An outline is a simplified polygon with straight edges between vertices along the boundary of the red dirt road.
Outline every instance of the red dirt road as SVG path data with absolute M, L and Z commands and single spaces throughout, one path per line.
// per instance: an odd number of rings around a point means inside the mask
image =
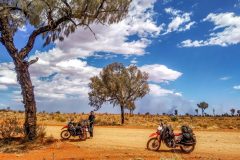
M 240 159 L 240 132 L 226 131 L 199 131 L 195 132 L 197 139 L 197 145 L 194 152 L 190 154 L 183 154 L 178 149 L 172 150 L 162 145 L 159 152 L 153 152 L 146 150 L 146 143 L 148 139 L 148 135 L 155 131 L 150 129 L 135 129 L 118 127 L 120 128 L 99 127 L 95 127 L 95 134 L 93 139 L 88 139 L 85 141 L 80 141 L 76 138 L 69 141 L 61 142 L 61 141 L 48 147 L 38 150 L 31 151 L 23 154 L 0 154 L 0 160 L 12 160 L 16 159 L 23 160 L 41 160 L 45 159 L 48 160 L 65 159 L 63 160 L 72 159 L 108 159 L 125 159 L 140 160 L 145 159 L 168 160 L 179 160 L 183 159 L 192 160 L 207 159 L 216 160 L 220 159 L 225 160 L 235 160 Z M 60 139 L 59 135 L 62 127 L 56 126 L 48 126 L 47 131 L 48 135 L 52 135 L 56 138 Z

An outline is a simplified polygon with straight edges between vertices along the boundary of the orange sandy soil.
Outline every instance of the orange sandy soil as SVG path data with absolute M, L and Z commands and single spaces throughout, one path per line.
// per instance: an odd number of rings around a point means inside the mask
M 195 133 L 197 137 L 197 145 L 194 151 L 190 154 L 182 154 L 179 149 L 172 150 L 163 145 L 161 146 L 160 151 L 154 152 L 146 150 L 146 144 L 150 133 L 155 131 L 151 129 L 146 129 L 118 127 L 95 127 L 95 134 L 93 139 L 88 139 L 85 141 L 80 141 L 76 138 L 72 138 L 71 140 L 62 142 L 60 141 L 50 146 L 38 150 L 28 151 L 27 153 L 17 154 L 12 154 L 0 153 L 0 160 L 38 160 L 66 160 L 105 159 L 117 159 L 140 160 L 145 159 L 168 160 L 182 160 L 180 159 L 193 160 L 205 159 L 214 160 L 236 160 L 240 159 L 240 131 L 196 131 Z M 53 135 L 55 138 L 60 139 L 61 126 L 48 126 L 47 131 L 48 135 Z

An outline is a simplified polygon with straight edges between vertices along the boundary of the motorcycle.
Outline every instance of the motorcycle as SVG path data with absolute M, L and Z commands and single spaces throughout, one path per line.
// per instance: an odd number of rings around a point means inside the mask
M 185 153 L 190 153 L 194 150 L 196 143 L 196 138 L 193 132 L 191 134 L 190 132 L 188 133 L 183 131 L 180 133 L 174 133 L 170 125 L 164 125 L 161 122 L 156 132 L 149 135 L 149 139 L 147 143 L 147 149 L 150 150 L 155 151 L 159 150 L 162 141 L 167 147 L 172 148 L 180 147 L 181 151 Z
M 79 136 L 79 139 L 85 141 L 87 138 L 88 127 L 89 126 L 78 123 L 77 124 L 73 123 L 69 123 L 61 129 L 63 131 L 60 134 L 60 135 L 63 140 L 67 140 L 68 139 L 72 136 L 75 137 L 75 136 Z

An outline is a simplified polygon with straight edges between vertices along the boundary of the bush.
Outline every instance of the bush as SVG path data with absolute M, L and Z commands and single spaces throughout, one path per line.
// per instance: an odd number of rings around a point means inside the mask
M 0 124 L 0 138 L 4 139 L 2 140 L 7 140 L 17 136 L 22 135 L 24 134 L 24 130 L 23 126 L 20 122 L 16 117 L 6 117 L 8 118 L 3 118 Z
M 63 117 L 59 116 L 56 120 L 60 122 L 66 122 L 66 119 Z
M 178 118 L 176 116 L 172 116 L 171 119 L 171 121 L 176 122 L 174 121 L 178 121 Z

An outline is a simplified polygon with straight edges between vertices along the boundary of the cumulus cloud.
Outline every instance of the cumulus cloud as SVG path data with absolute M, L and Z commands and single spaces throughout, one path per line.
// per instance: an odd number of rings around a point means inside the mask
M 145 49 L 151 42 L 151 38 L 160 35 L 163 25 L 157 25 L 153 18 L 156 13 L 154 12 L 153 8 L 156 0 L 134 0 L 130 8 L 130 11 L 127 18 L 117 24 L 113 24 L 108 26 L 104 26 L 100 24 L 96 24 L 91 26 L 96 35 L 96 40 L 89 30 L 80 28 L 77 31 L 62 42 L 57 42 L 56 47 L 48 51 L 42 52 L 36 51 L 36 53 L 28 59 L 39 58 L 38 62 L 30 66 L 31 77 L 34 87 L 38 108 L 40 110 L 53 111 L 60 110 L 66 112 L 82 111 L 86 112 L 92 109 L 88 105 L 88 95 L 89 89 L 88 85 L 90 81 L 89 78 L 98 74 L 102 68 L 92 66 L 87 63 L 87 58 L 91 56 L 95 56 L 95 58 L 104 58 L 103 55 L 99 55 L 99 52 L 103 52 L 109 57 L 115 54 L 121 54 L 126 56 L 133 55 L 141 55 L 145 54 Z M 14 71 L 14 65 L 11 63 L 0 63 L 0 90 L 6 89 L 5 86 L 14 86 L 14 90 L 5 92 L 6 94 L 10 94 L 15 106 L 22 107 L 20 103 L 22 99 L 19 85 L 17 84 L 16 75 Z M 174 81 L 180 77 L 182 73 L 170 69 L 166 66 L 159 64 L 142 65 L 140 69 L 149 73 L 151 83 L 158 83 Z M 139 103 L 139 111 L 144 111 L 144 103 L 154 101 L 158 101 L 157 105 L 165 102 L 159 102 L 160 97 L 165 97 L 179 99 L 176 97 L 181 97 L 181 93 L 178 93 L 173 90 L 164 89 L 160 85 L 150 84 L 151 93 L 146 97 L 152 97 L 150 98 L 143 99 L 143 104 Z M 109 111 L 114 112 L 117 110 L 106 108 L 100 111 L 104 112 Z M 139 37 L 133 40 L 129 38 L 129 36 L 134 36 Z M 133 58 L 131 63 L 137 63 L 136 58 Z M 173 105 L 167 102 L 165 106 Z M 107 103 L 105 106 L 109 106 Z
M 159 64 L 154 64 L 150 65 L 146 65 L 139 67 L 140 69 L 141 70 L 145 72 L 149 73 L 149 80 L 153 82 L 159 83 L 164 82 L 173 81 L 179 78 L 182 74 L 182 73 L 168 68 L 167 66 Z
M 161 88 L 159 85 L 153 84 L 149 84 L 150 91 L 150 95 L 155 96 L 161 96 L 159 97 L 169 95 L 182 96 L 182 94 L 177 92 L 174 92 L 174 91 Z
M 16 73 L 15 75 L 14 67 L 12 63 L 0 63 L 0 85 L 4 86 L 9 85 L 13 85 L 17 84 Z
M 235 13 L 229 12 L 225 13 L 218 13 L 220 14 L 210 13 L 206 18 L 205 17 L 203 21 L 207 21 L 212 22 L 215 26 L 211 31 L 212 33 L 208 34 L 211 36 L 206 40 L 194 40 L 188 39 L 181 42 L 180 46 L 183 47 L 195 47 L 208 46 L 212 46 L 216 45 L 224 47 L 231 45 L 239 44 L 240 42 L 240 16 L 235 15 Z M 218 30 L 221 29 L 220 31 Z
M 165 11 L 166 13 L 171 15 L 172 16 L 171 19 L 172 19 L 170 23 L 168 25 L 167 31 L 164 33 L 162 34 L 166 34 L 174 31 L 178 31 L 179 32 L 189 30 L 195 23 L 195 21 L 191 21 L 191 17 L 192 13 L 190 12 L 186 12 L 184 13 L 183 11 L 174 9 L 172 8 L 165 8 Z
M 95 24 L 91 26 L 92 30 L 96 33 L 96 40 L 92 33 L 87 29 L 80 28 L 73 34 L 68 37 L 65 41 L 61 42 L 57 42 L 57 46 L 62 50 L 69 53 L 78 53 L 85 52 L 84 55 L 89 56 L 95 52 L 107 52 L 116 54 L 129 55 L 141 55 L 145 54 L 145 49 L 151 42 L 150 37 L 155 37 L 161 33 L 162 29 L 162 25 L 157 25 L 153 18 L 156 13 L 153 11 L 154 4 L 157 0 L 134 0 L 130 6 L 130 10 L 126 18 L 120 22 L 116 24 L 109 25 Z M 139 38 L 135 40 L 129 39 L 129 36 L 132 36 L 136 34 Z M 78 49 L 81 48 L 81 50 Z

